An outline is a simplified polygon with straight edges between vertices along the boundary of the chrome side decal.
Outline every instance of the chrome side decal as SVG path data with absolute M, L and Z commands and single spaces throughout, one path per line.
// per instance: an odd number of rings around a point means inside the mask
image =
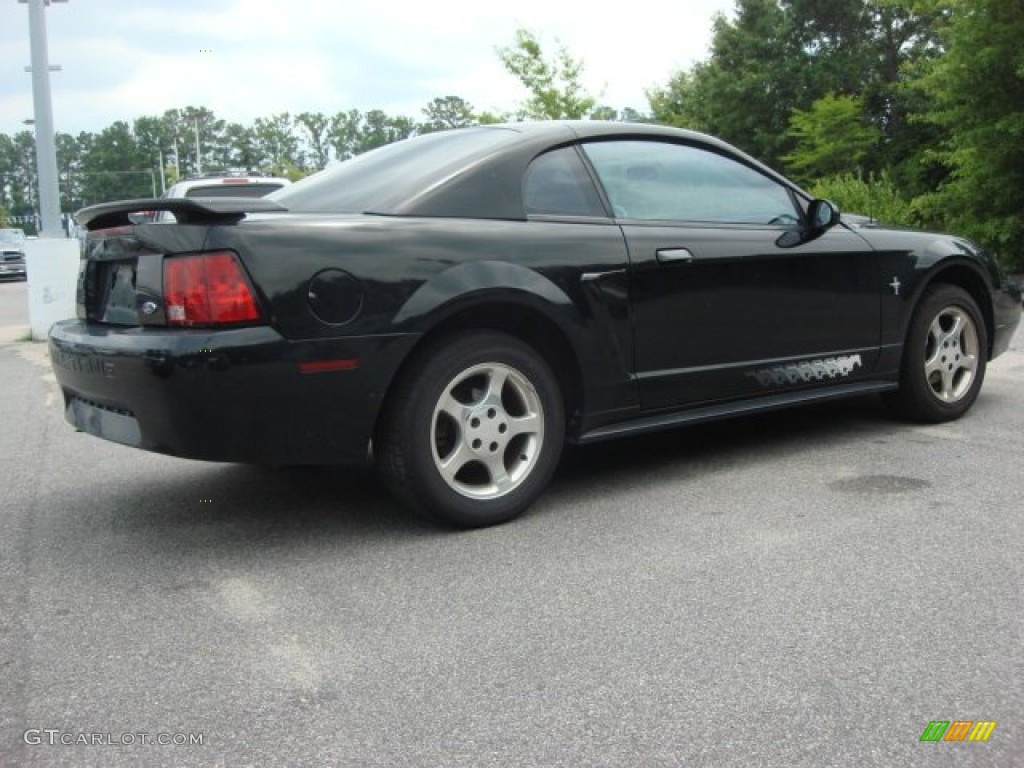
M 756 378 L 762 386 L 774 386 L 834 379 L 847 377 L 857 368 L 862 366 L 861 355 L 854 355 L 828 358 L 772 367 L 749 372 L 744 375 Z

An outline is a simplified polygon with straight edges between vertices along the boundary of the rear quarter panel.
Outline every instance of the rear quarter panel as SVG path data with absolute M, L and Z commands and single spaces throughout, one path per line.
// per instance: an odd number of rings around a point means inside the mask
M 237 225 L 212 228 L 206 247 L 236 249 L 272 312 L 273 325 L 285 338 L 311 340 L 387 334 L 423 336 L 455 313 L 500 303 L 519 305 L 542 314 L 558 326 L 578 356 L 593 408 L 613 408 L 632 391 L 632 347 L 626 279 L 627 253 L 620 229 L 610 222 L 518 221 L 377 216 L 279 215 L 256 215 Z M 324 269 L 342 269 L 357 278 L 364 292 L 361 312 L 345 324 L 326 324 L 312 311 L 308 298 L 311 278 Z M 613 278 L 604 285 L 595 284 L 587 278 L 609 275 Z

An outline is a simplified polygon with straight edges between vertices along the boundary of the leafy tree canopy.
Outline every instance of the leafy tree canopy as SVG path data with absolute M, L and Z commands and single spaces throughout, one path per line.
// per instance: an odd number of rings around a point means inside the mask
M 531 94 L 521 107 L 520 116 L 529 119 L 581 119 L 587 116 L 596 104 L 596 99 L 583 88 L 581 81 L 583 62 L 572 57 L 564 46 L 559 45 L 558 51 L 553 58 L 547 59 L 535 34 L 525 29 L 516 30 L 515 40 L 512 45 L 498 50 L 498 55 L 508 72 L 516 76 Z
M 808 191 L 816 197 L 827 199 L 836 204 L 842 212 L 869 216 L 886 224 L 912 226 L 917 223 L 912 204 L 903 197 L 888 173 L 883 173 L 866 177 L 859 174 L 844 173 L 827 176 L 813 183 Z
M 464 127 L 475 124 L 477 121 L 471 104 L 458 96 L 451 95 L 441 98 L 435 98 L 422 111 L 427 120 L 419 125 L 419 132 L 424 133 Z
M 813 103 L 808 110 L 793 110 L 787 135 L 796 141 L 796 147 L 783 159 L 798 178 L 809 179 L 845 172 L 852 172 L 863 167 L 863 162 L 869 152 L 877 146 L 880 136 L 880 130 L 865 119 L 862 100 L 858 96 L 828 94 Z
M 922 196 L 919 205 L 930 219 L 973 236 L 998 249 L 1005 259 L 1024 267 L 1024 45 L 1024 5 L 1018 0 L 955 0 L 949 4 L 950 14 L 944 32 L 945 54 L 932 60 L 922 76 L 921 85 L 935 106 L 921 118 L 945 131 L 947 138 L 932 155 L 950 172 L 948 178 L 933 192 Z

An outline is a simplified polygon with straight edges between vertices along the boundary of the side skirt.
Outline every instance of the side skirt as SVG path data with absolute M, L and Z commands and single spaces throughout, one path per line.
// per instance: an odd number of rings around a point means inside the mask
M 735 402 L 715 404 L 683 411 L 646 415 L 598 428 L 582 434 L 573 442 L 581 444 L 673 428 L 679 426 L 736 417 L 794 406 L 894 390 L 898 388 L 897 382 L 876 382 L 854 383 L 814 390 L 788 393 Z

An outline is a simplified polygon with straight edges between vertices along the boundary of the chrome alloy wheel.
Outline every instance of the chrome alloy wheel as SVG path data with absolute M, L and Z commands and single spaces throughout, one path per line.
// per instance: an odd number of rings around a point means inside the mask
M 978 332 L 969 314 L 958 306 L 948 306 L 939 312 L 930 325 L 925 350 L 924 371 L 926 380 L 933 396 L 945 403 L 956 403 L 967 395 L 975 378 L 979 362 L 979 349 Z
M 536 465 L 544 439 L 544 413 L 539 395 L 528 379 L 515 369 L 500 363 L 484 363 L 467 369 L 456 376 L 444 389 L 434 409 L 431 421 L 431 444 L 434 462 L 441 477 L 450 488 L 463 496 L 482 500 L 499 498 L 513 491 L 522 484 Z

